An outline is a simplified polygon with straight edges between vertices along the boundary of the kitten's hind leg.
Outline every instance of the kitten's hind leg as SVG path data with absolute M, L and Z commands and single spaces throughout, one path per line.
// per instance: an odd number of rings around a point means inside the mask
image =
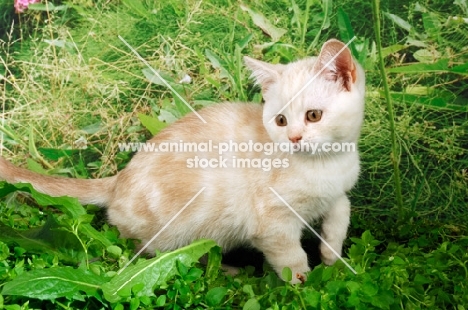
M 322 230 L 321 234 L 325 241 L 340 255 L 341 255 L 343 241 L 346 237 L 350 219 L 350 203 L 347 197 L 344 195 L 338 198 L 330 210 L 325 214 L 322 226 Z M 320 249 L 322 261 L 327 265 L 331 265 L 335 263 L 338 258 L 326 244 L 322 242 L 320 245 Z
M 221 264 L 221 269 L 225 275 L 235 276 L 239 274 L 240 272 L 240 268 L 224 264 Z

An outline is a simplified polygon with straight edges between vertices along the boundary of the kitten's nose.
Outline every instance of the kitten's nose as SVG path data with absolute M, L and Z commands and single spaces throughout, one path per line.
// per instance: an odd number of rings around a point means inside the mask
M 294 136 L 292 137 L 288 137 L 290 141 L 294 143 L 298 143 L 302 138 L 302 136 Z

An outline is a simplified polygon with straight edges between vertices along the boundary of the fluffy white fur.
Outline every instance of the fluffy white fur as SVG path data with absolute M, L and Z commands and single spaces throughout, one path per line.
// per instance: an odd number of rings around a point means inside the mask
M 212 238 L 225 250 L 241 245 L 250 245 L 262 251 L 268 261 L 280 275 L 284 267 L 290 267 L 295 276 L 292 282 L 298 282 L 304 279 L 309 268 L 306 254 L 302 248 L 300 241 L 304 225 L 268 187 L 274 188 L 307 222 L 323 217 L 322 236 L 339 254 L 349 225 L 350 203 L 345 193 L 356 184 L 359 171 L 359 157 L 357 152 L 335 152 L 311 154 L 303 152 L 291 154 L 279 152 L 274 154 L 228 152 L 222 155 L 229 159 L 227 168 L 187 168 L 187 160 L 196 156 L 210 159 L 219 157 L 218 149 L 211 152 L 164 153 L 138 152 L 124 170 L 112 177 L 96 180 L 81 180 L 47 177 L 15 167 L 3 159 L 0 160 L 0 177 L 10 182 L 29 182 L 40 191 L 54 196 L 67 195 L 79 198 L 82 203 L 94 203 L 108 207 L 109 222 L 118 227 L 124 237 L 140 239 L 145 245 L 202 187 L 206 188 L 146 250 L 151 253 L 156 249 L 167 251 L 186 245 L 198 238 Z M 325 43 L 319 56 L 302 60 L 286 65 L 273 65 L 246 57 L 246 63 L 262 88 L 265 101 L 264 105 L 226 103 L 212 106 L 199 111 L 208 124 L 204 124 L 192 113 L 164 130 L 148 142 L 157 143 L 170 141 L 205 142 L 212 139 L 214 143 L 232 140 L 238 143 L 252 141 L 261 143 L 282 142 L 291 143 L 292 139 L 300 138 L 302 142 L 357 142 L 363 117 L 365 80 L 363 70 L 352 58 L 347 48 L 337 53 L 345 45 L 335 39 Z M 233 168 L 233 155 L 237 158 L 260 159 L 287 159 L 288 167 L 276 168 L 267 171 L 257 168 Z M 314 81 L 281 112 L 288 122 L 287 126 L 278 126 L 273 119 L 289 100 L 315 75 Z M 325 264 L 333 264 L 337 258 L 323 243 L 319 248 Z M 309 110 L 321 110 L 321 120 L 309 123 L 305 115 Z

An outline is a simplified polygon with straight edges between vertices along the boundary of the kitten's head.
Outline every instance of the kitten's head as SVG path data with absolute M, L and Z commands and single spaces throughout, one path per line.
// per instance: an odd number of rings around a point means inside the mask
M 333 39 L 328 41 L 324 44 L 318 57 L 307 58 L 287 65 L 271 64 L 245 57 L 245 61 L 257 83 L 261 86 L 265 104 L 263 114 L 263 123 L 270 137 L 274 142 L 285 143 L 294 143 L 305 142 L 314 143 L 357 142 L 363 118 L 365 83 L 364 71 L 353 58 L 350 51 L 342 42 Z

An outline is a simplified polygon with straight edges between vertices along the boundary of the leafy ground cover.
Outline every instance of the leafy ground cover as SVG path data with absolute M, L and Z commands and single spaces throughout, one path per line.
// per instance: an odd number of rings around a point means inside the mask
M 154 258 L 140 257 L 119 274 L 135 254 L 134 244 L 129 240 L 120 239 L 118 231 L 106 224 L 104 211 L 92 206 L 81 206 L 74 199 L 46 197 L 26 185 L 0 184 L 0 308 L 13 309 L 97 308 L 240 309 L 370 309 L 466 308 L 468 304 L 468 239 L 467 235 L 468 175 L 468 83 L 468 9 L 466 1 L 393 1 L 380 4 L 382 49 L 395 116 L 396 150 L 390 144 L 391 133 L 380 74 L 371 3 L 363 1 L 246 1 L 241 4 L 229 1 L 123 0 L 117 2 L 80 0 L 33 3 L 24 13 L 15 14 L 12 0 L 0 0 L 0 81 L 2 108 L 2 154 L 17 164 L 41 173 L 87 178 L 111 175 L 126 165 L 132 154 L 119 151 L 118 142 L 144 141 L 166 123 L 170 123 L 189 112 L 174 93 L 137 59 L 118 37 L 122 35 L 195 109 L 225 100 L 261 102 L 259 91 L 250 81 L 242 63 L 243 54 L 273 62 L 287 62 L 316 53 L 324 41 L 332 37 L 347 41 L 356 35 L 357 39 L 351 44 L 352 53 L 366 69 L 368 83 L 365 121 L 359 146 L 362 156 L 362 175 L 351 195 L 353 211 L 350 233 L 344 251 L 347 260 L 358 273 L 354 275 L 340 262 L 330 268 L 321 265 L 317 257 L 317 242 L 310 236 L 305 237 L 304 244 L 315 267 L 303 285 L 292 286 L 279 280 L 258 254 L 248 254 L 259 259 L 242 261 L 238 254 L 227 258 L 244 266 L 240 275 L 233 277 L 220 273 L 221 250 L 210 240 L 202 240 L 171 253 L 160 253 Z M 397 160 L 401 179 L 401 208 L 395 198 L 394 168 L 391 160 Z M 199 257 L 208 252 L 207 266 L 197 263 Z M 180 83 L 187 75 L 192 83 Z

